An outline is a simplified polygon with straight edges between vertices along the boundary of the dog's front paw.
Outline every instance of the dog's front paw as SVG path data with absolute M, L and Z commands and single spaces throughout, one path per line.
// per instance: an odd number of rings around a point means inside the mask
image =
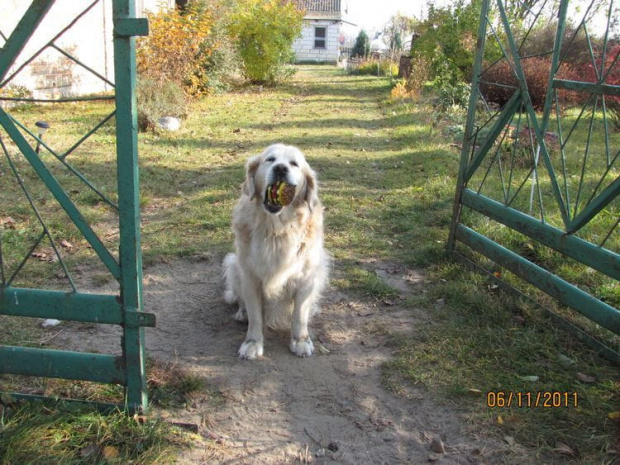
M 302 340 L 297 340 L 293 338 L 290 346 L 291 352 L 300 357 L 307 357 L 312 356 L 314 351 L 314 347 L 313 342 L 309 338 Z
M 239 350 L 239 356 L 241 359 L 252 360 L 263 355 L 263 343 L 252 340 L 246 340 L 241 346 Z

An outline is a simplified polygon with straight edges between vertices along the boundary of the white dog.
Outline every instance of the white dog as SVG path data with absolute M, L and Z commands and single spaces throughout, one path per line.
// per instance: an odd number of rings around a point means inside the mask
M 299 149 L 281 144 L 270 145 L 262 154 L 250 158 L 246 164 L 246 178 L 242 188 L 242 195 L 234 209 L 232 226 L 235 234 L 235 253 L 228 254 L 224 259 L 225 299 L 228 303 L 238 302 L 240 308 L 234 318 L 240 321 L 248 321 L 247 336 L 239 351 L 240 358 L 252 360 L 263 355 L 263 322 L 272 328 L 290 325 L 291 333 L 290 350 L 299 357 L 312 356 L 314 349 L 308 330 L 308 321 L 317 309 L 317 305 L 328 278 L 329 257 L 323 247 L 323 208 L 318 198 L 316 177 Z M 274 188 L 279 185 L 286 185 L 290 190 L 290 199 L 280 203 L 274 200 L 276 196 Z

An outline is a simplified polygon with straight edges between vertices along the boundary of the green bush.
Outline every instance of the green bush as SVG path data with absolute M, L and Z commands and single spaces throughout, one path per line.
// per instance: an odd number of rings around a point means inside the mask
M 159 81 L 146 78 L 142 78 L 138 80 L 136 91 L 138 110 L 138 126 L 141 131 L 151 130 L 155 129 L 158 121 L 163 116 L 170 116 L 180 118 L 186 116 L 187 104 L 185 95 L 180 85 L 174 82 L 168 81 Z
M 236 51 L 234 42 L 229 33 L 229 28 L 234 5 L 226 0 L 193 0 L 192 5 L 202 15 L 208 15 L 215 19 L 208 35 L 201 46 L 211 52 L 204 55 L 204 59 L 195 73 L 201 86 L 201 90 L 210 94 L 230 90 L 232 84 L 239 74 L 239 64 L 240 58 Z
M 472 72 L 481 0 L 473 0 L 469 2 L 458 0 L 449 6 L 439 7 L 429 3 L 427 18 L 419 23 L 416 32 L 421 35 L 411 42 L 411 56 L 422 58 L 430 64 L 430 79 L 439 79 L 444 82 L 448 80 L 453 85 L 460 81 L 470 80 Z M 493 41 L 489 41 L 487 48 L 491 49 Z M 490 60 L 496 55 L 492 52 Z
M 356 74 L 365 75 L 385 76 L 394 77 L 398 77 L 398 66 L 395 64 L 387 60 L 367 60 L 362 62 L 357 69 Z
M 301 33 L 302 23 L 304 12 L 297 9 L 293 3 L 276 0 L 247 0 L 238 4 L 236 10 L 232 15 L 229 30 L 236 44 L 238 52 L 242 62 L 242 73 L 251 83 L 274 84 L 286 78 L 292 73 L 292 68 L 285 66 L 294 61 L 294 55 L 292 49 L 292 43 Z
M 27 88 L 28 87 L 10 84 L 0 89 L 0 97 L 7 98 L 15 98 L 17 99 L 32 98 L 32 92 Z M 28 105 L 23 103 L 25 102 L 14 101 L 0 101 L 0 108 L 12 108 L 26 106 Z

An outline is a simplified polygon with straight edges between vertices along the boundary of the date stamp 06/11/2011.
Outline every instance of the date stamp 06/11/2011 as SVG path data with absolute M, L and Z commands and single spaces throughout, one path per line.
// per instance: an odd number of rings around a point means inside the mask
M 574 408 L 578 407 L 579 398 L 577 392 L 549 391 L 522 392 L 504 391 L 489 391 L 486 397 L 487 407 L 492 408 L 498 407 L 501 408 L 508 408 L 512 407 L 521 408 Z

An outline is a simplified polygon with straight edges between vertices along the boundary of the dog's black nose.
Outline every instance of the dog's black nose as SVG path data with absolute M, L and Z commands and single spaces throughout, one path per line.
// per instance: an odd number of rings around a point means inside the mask
M 275 174 L 278 176 L 284 176 L 288 174 L 289 170 L 287 166 L 282 164 L 277 164 L 279 165 L 275 165 L 273 169 Z

